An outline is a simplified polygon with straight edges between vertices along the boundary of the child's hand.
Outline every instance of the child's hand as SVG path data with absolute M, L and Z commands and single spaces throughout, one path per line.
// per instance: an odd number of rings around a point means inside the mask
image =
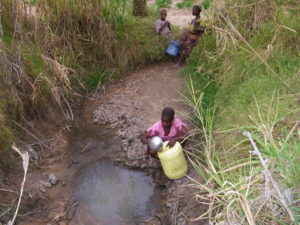
M 171 148 L 175 145 L 177 140 L 176 139 L 172 139 L 169 141 L 167 146 L 171 147 Z
M 165 21 L 165 24 L 164 22 L 163 27 L 165 27 L 169 26 L 170 22 L 169 21 Z

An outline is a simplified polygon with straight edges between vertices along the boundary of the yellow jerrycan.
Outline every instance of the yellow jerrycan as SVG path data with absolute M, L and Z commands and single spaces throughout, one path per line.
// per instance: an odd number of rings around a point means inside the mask
M 167 146 L 168 142 L 164 142 L 162 150 L 158 152 L 158 156 L 162 165 L 165 174 L 168 178 L 173 179 L 178 179 L 182 177 L 187 173 L 188 167 L 183 151 L 181 144 L 178 142 L 171 148 Z

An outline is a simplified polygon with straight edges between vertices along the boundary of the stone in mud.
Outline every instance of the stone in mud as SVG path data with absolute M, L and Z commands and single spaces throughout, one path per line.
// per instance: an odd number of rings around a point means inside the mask
M 56 185 L 58 182 L 58 180 L 56 176 L 54 175 L 56 174 L 51 173 L 48 178 L 49 182 L 53 185 Z
M 51 188 L 52 186 L 52 184 L 50 182 L 41 180 L 40 183 L 41 186 L 44 187 Z

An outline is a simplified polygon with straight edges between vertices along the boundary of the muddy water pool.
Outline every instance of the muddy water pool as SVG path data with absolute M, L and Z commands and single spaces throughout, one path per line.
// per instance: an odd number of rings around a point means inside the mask
M 128 169 L 113 165 L 113 163 L 108 160 L 101 160 L 86 166 L 79 171 L 75 182 L 73 191 L 74 195 L 81 205 L 84 212 L 89 214 L 89 219 L 94 219 L 102 224 L 116 225 L 127 224 L 134 224 L 146 220 L 159 208 L 160 192 L 155 186 L 150 176 L 141 171 L 128 170 Z
M 74 159 L 79 160 L 78 169 L 74 177 L 72 191 L 75 198 L 79 203 L 77 207 L 76 212 L 72 220 L 71 225 L 103 224 L 104 225 L 129 225 L 137 224 L 148 219 L 153 214 L 159 210 L 161 196 L 161 192 L 154 183 L 152 177 L 142 171 L 129 169 L 113 164 L 110 158 L 111 154 L 116 152 L 121 144 L 120 142 L 111 131 L 92 125 L 78 128 L 72 135 L 70 146 L 74 154 Z M 84 153 L 80 154 L 83 148 Z

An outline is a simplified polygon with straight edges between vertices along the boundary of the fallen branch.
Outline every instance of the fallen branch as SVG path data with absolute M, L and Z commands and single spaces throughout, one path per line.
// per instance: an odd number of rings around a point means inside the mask
M 250 142 L 254 149 L 253 153 L 258 156 L 261 163 L 264 169 L 263 173 L 264 173 L 266 180 L 270 181 L 278 196 L 277 200 L 278 199 L 279 200 L 286 210 L 290 217 L 293 222 L 295 221 L 295 219 L 292 212 L 289 207 L 279 187 L 279 185 L 273 178 L 270 171 L 269 172 L 268 167 L 266 162 L 267 161 L 263 159 L 262 155 L 259 150 L 255 142 L 254 141 L 252 136 L 250 132 L 243 132 L 243 135 L 249 138 Z
M 13 220 L 8 221 L 8 225 L 13 225 L 17 216 L 21 201 L 24 189 L 24 187 L 28 170 L 29 162 L 29 156 L 28 152 L 22 153 L 13 143 L 12 149 L 18 153 L 21 157 L 22 158 L 22 162 L 24 173 L 23 181 L 22 181 L 21 185 L 19 198 L 16 210 L 14 215 L 12 219 Z

